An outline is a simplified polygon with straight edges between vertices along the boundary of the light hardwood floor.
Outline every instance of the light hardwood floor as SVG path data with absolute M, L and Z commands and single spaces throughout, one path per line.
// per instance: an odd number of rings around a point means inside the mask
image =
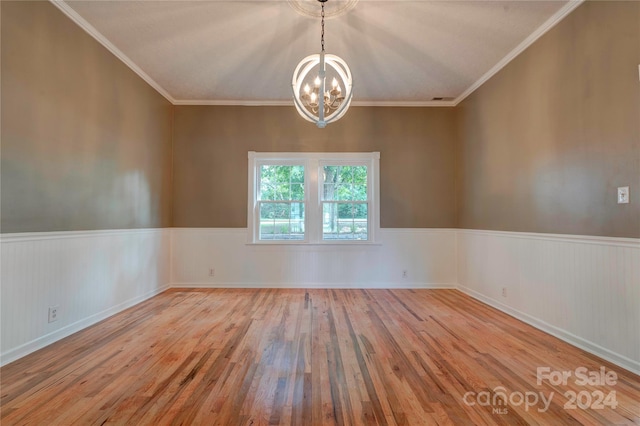
M 640 424 L 640 378 L 478 302 L 455 290 L 411 290 L 195 289 L 169 291 L 0 369 L 2 425 L 167 424 L 243 425 L 282 424 L 480 425 L 485 424 Z M 581 367 L 591 372 L 602 371 L 616 373 L 615 385 L 581 385 L 574 371 Z M 549 372 L 572 371 L 566 384 L 537 383 L 537 367 L 549 367 Z M 599 394 L 616 396 L 603 402 L 604 408 L 579 408 L 598 402 Z M 571 391 L 577 396 L 575 410 L 564 406 L 571 401 Z M 521 403 L 520 396 L 529 399 L 531 407 Z

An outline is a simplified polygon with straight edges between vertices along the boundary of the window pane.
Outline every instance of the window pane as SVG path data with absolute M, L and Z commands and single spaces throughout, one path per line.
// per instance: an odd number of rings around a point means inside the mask
M 292 203 L 285 202 L 281 203 L 260 203 L 260 240 L 304 240 L 304 203 L 294 202 Z
M 351 196 L 350 200 L 357 201 L 366 201 L 367 199 L 367 186 L 365 181 L 365 184 L 356 184 L 352 185 L 351 190 Z
M 323 190 L 322 199 L 328 201 L 367 201 L 367 166 L 323 166 Z
M 336 185 L 332 183 L 324 183 L 323 188 L 322 199 L 325 200 L 331 201 L 335 199 L 335 193 Z
M 290 190 L 291 200 L 304 200 L 304 184 L 296 183 L 292 183 L 290 186 Z
M 323 240 L 368 240 L 368 205 L 365 203 L 337 203 L 325 202 L 323 205 Z
M 261 165 L 259 169 L 259 200 L 281 201 L 300 200 L 304 200 L 304 166 L 272 165 Z
M 324 186 L 323 184 L 323 189 L 322 200 L 335 200 L 336 194 L 335 196 L 336 186 L 339 178 L 338 171 L 339 167 L 335 166 L 324 166 L 322 175 Z
M 291 175 L 290 173 L 292 183 L 304 183 L 304 166 L 291 166 Z
M 347 201 L 351 199 L 350 197 L 351 193 L 349 184 L 337 184 L 335 188 L 335 191 L 333 200 L 343 200 Z
M 354 166 L 353 169 L 353 183 L 356 184 L 362 185 L 363 183 L 366 187 L 367 179 L 367 166 Z

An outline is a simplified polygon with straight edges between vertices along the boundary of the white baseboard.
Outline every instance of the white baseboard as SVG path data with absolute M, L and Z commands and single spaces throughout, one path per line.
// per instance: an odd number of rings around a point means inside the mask
M 518 310 L 512 308 L 498 301 L 463 286 L 458 286 L 457 289 L 462 292 L 479 301 L 503 312 L 542 331 L 583 350 L 615 364 L 640 376 L 640 363 L 616 353 L 564 330 Z
M 453 284 L 419 283 L 317 283 L 301 282 L 303 283 L 259 282 L 224 283 L 196 282 L 191 283 L 172 283 L 170 288 L 207 288 L 211 289 L 220 288 L 255 288 L 260 289 L 273 288 L 284 289 L 282 288 L 299 289 L 454 289 L 457 287 Z
M 119 304 L 108 309 L 77 321 L 53 332 L 16 347 L 4 353 L 0 354 L 0 367 L 36 351 L 97 323 L 161 293 L 171 288 L 167 285 Z

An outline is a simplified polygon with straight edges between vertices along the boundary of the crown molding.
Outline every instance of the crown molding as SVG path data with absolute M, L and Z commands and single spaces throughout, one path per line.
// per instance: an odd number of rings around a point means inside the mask
M 261 100 L 175 100 L 173 105 L 198 106 L 284 106 L 288 107 L 293 106 L 293 99 L 289 100 L 279 100 L 275 101 Z M 401 101 L 353 101 L 351 104 L 352 107 L 439 107 L 455 107 L 454 101 L 409 101 L 405 102 Z
M 70 19 L 102 45 L 110 52 L 120 60 L 171 103 L 175 105 L 175 99 L 159 84 L 147 74 L 127 56 L 114 45 L 103 35 L 72 8 L 63 0 L 48 0 Z
M 453 101 L 454 105 L 457 105 L 470 95 L 492 77 L 496 74 L 537 40 L 561 21 L 575 9 L 585 1 L 583 0 L 569 0 L 568 3 L 546 21 L 495 65 Z
M 293 100 L 290 101 L 286 100 L 175 100 L 173 105 L 178 105 L 197 106 L 201 105 L 208 106 L 293 106 Z
M 352 101 L 351 106 L 365 106 L 388 107 L 454 107 L 456 104 L 452 101 Z

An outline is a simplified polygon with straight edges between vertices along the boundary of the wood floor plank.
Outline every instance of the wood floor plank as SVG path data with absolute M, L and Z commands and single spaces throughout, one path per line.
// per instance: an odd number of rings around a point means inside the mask
M 173 289 L 0 369 L 0 422 L 4 425 L 44 425 L 107 424 L 130 425 L 395 425 L 640 424 L 640 377 L 557 339 L 454 290 L 218 289 Z M 537 369 L 542 366 L 557 373 L 583 367 L 587 372 L 611 371 L 618 377 L 614 385 L 578 384 L 574 378 L 566 383 L 537 382 Z M 517 395 L 549 397 L 548 406 L 539 401 L 530 407 L 518 402 Z M 600 395 L 612 395 L 617 405 L 594 408 L 590 405 Z M 583 407 L 571 408 L 572 395 L 580 396 Z

